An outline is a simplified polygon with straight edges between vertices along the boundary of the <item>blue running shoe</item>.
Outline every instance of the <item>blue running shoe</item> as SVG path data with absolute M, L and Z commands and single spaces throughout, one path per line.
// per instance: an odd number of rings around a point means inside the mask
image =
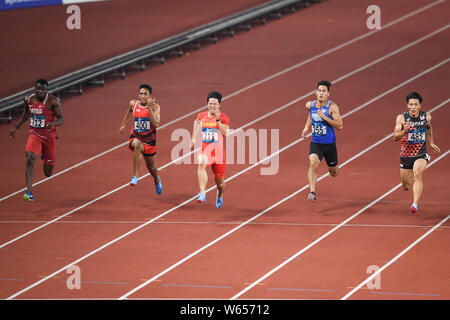
M 137 185 L 138 181 L 138 177 L 137 176 L 133 176 L 129 184 L 132 186 L 133 186 Z
M 222 196 L 220 198 L 218 197 L 219 191 L 217 191 L 216 200 L 216 206 L 217 208 L 221 208 L 221 207 L 223 203 L 223 193 Z
M 204 203 L 206 200 L 206 194 L 198 193 L 198 195 L 197 202 L 200 203 Z
M 159 183 L 157 184 L 155 184 L 155 190 L 157 195 L 160 195 L 162 193 L 163 189 L 160 176 L 158 176 L 159 179 Z
M 34 197 L 33 197 L 32 193 L 27 191 L 24 195 L 23 193 L 23 199 L 27 201 L 32 202 L 34 201 Z

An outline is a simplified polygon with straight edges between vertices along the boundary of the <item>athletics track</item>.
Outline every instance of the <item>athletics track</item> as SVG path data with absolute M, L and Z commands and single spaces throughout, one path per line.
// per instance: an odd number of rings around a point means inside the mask
M 449 118 L 448 75 L 450 71 L 449 48 L 448 1 L 382 1 L 382 30 L 367 30 L 365 10 L 371 1 L 349 0 L 324 2 L 254 29 L 156 67 L 62 101 L 66 122 L 59 129 L 56 175 L 44 181 L 40 163 L 35 168 L 35 203 L 24 202 L 19 191 L 23 186 L 24 159 L 23 154 L 27 133 L 23 128 L 15 140 L 2 138 L 2 175 L 0 190 L 0 297 L 6 299 L 372 299 L 449 299 L 449 202 L 447 192 L 450 129 L 443 121 Z M 199 205 L 193 200 L 197 191 L 196 165 L 171 165 L 170 153 L 178 141 L 171 141 L 171 133 L 177 128 L 191 129 L 195 113 L 204 106 L 206 93 L 218 89 L 226 98 L 221 106 L 230 118 L 232 128 L 279 129 L 279 172 L 275 175 L 260 175 L 260 163 L 227 165 L 227 185 L 221 210 L 214 207 L 215 189 L 210 187 L 205 204 Z M 409 214 L 412 191 L 404 192 L 399 185 L 399 143 L 392 140 L 395 116 L 405 110 L 404 96 L 411 91 L 419 91 L 424 98 L 424 111 L 432 111 L 435 140 L 442 154 L 430 153 L 432 161 L 424 176 L 425 187 L 418 214 Z M 126 146 L 127 135 L 118 135 L 118 128 L 129 100 L 135 97 L 137 84 L 149 81 L 162 108 L 162 127 L 158 132 L 158 162 L 165 192 L 158 198 L 143 165 L 140 183 L 133 188 L 127 186 L 131 173 L 131 155 Z M 319 166 L 318 202 L 306 202 L 309 138 L 300 139 L 306 116 L 304 105 L 310 99 L 316 82 L 322 79 L 332 80 L 331 99 L 339 105 L 345 128 L 336 134 L 341 170 L 337 178 L 328 177 L 324 162 Z M 66 285 L 71 264 L 81 269 L 81 289 L 69 290 Z M 366 272 L 369 266 L 380 267 L 380 289 L 368 289 L 371 273 Z M 7 137 L 10 127 L 0 127 L 2 137 Z M 209 188 L 214 180 L 209 172 Z

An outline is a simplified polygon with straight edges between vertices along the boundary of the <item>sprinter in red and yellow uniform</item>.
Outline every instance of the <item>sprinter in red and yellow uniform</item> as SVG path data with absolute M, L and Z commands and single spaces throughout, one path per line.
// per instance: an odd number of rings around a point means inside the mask
M 227 115 L 220 111 L 222 96 L 219 92 L 213 91 L 207 95 L 207 104 L 208 110 L 204 112 L 199 113 L 194 123 L 191 144 L 191 148 L 194 147 L 196 138 L 201 128 L 202 140 L 202 146 L 197 156 L 198 162 L 198 178 L 200 191 L 198 194 L 197 202 L 202 203 L 206 201 L 206 188 L 208 177 L 206 170 L 206 166 L 211 166 L 212 170 L 215 175 L 215 180 L 218 190 L 216 196 L 216 207 L 219 208 L 223 205 L 223 194 L 225 187 L 225 149 L 224 138 L 227 134 L 227 130 L 229 130 L 229 119 Z
M 133 176 L 130 182 L 130 186 L 135 186 L 138 182 L 138 178 L 142 157 L 143 156 L 148 169 L 154 180 L 156 194 L 159 195 L 162 193 L 162 183 L 155 163 L 156 149 L 156 129 L 159 125 L 160 121 L 160 106 L 152 96 L 152 88 L 147 84 L 143 84 L 139 86 L 138 96 L 138 100 L 131 100 L 127 109 L 126 114 L 120 126 L 119 132 L 123 133 L 130 116 L 133 115 L 133 127 L 130 132 L 129 148 L 133 153 Z

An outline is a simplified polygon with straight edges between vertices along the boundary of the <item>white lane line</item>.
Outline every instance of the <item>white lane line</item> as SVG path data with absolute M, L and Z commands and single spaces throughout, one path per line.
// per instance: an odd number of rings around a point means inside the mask
M 126 183 L 74 209 L 46 223 L 8 241 L 0 245 L 0 249 L 41 229 L 61 219 L 86 207 L 128 186 L 130 184 Z M 360 110 L 388 94 L 428 73 L 448 62 L 450 59 L 449 57 L 441 62 L 426 70 L 425 70 L 383 93 L 363 104 L 348 112 L 341 117 L 344 118 Z M 248 126 L 290 106 L 313 93 L 312 92 L 295 99 L 288 103 L 242 126 L 234 131 L 234 133 Z M 435 34 L 444 30 L 450 26 L 449 24 L 447 26 L 439 29 L 413 42 L 415 44 L 428 38 Z M 179 158 L 168 163 L 159 168 L 161 170 L 182 159 L 189 156 L 199 149 L 196 149 Z M 341 81 L 350 75 L 354 75 L 355 71 L 353 71 L 333 81 L 335 82 Z M 371 67 L 374 63 L 372 62 L 361 67 L 356 70 L 362 71 L 367 67 Z M 377 63 L 383 60 L 384 57 L 390 57 L 392 54 L 388 54 L 383 57 L 375 60 Z M 151 175 L 150 172 L 138 178 L 141 180 Z M 401 48 L 404 50 L 410 47 L 411 43 Z M 301 138 L 293 143 L 295 144 L 305 139 Z M 241 174 L 252 168 L 252 166 L 245 170 L 241 171 Z M 400 49 L 396 49 L 397 54 Z M 195 198 L 194 196 L 191 200 Z M 271 157 L 266 158 L 270 159 Z
M 216 221 L 155 221 L 154 224 L 167 225 L 175 224 L 182 225 L 238 225 L 242 222 Z M 333 227 L 337 225 L 336 223 L 332 224 L 328 223 L 306 223 L 284 222 L 254 222 L 250 225 L 287 226 L 288 227 L 302 227 L 306 226 L 317 227 Z M 434 227 L 429 225 L 400 225 L 378 224 L 348 224 L 344 227 L 353 227 L 357 228 L 360 227 L 367 228 L 365 227 L 380 228 L 417 228 L 428 229 Z M 97 220 L 87 221 L 89 220 L 80 220 L 76 221 L 60 221 L 59 224 L 100 224 L 139 224 L 139 225 L 144 223 L 147 221 L 119 221 Z M 0 224 L 24 224 L 22 223 L 38 224 L 43 223 L 43 221 L 0 221 Z M 444 226 L 440 229 L 450 229 L 450 226 Z
M 376 33 L 386 29 L 400 22 L 446 1 L 447 0 L 438 0 L 401 17 L 385 25 L 380 29 L 376 29 L 341 44 L 301 62 L 294 65 L 243 88 L 223 98 L 225 100 L 242 93 L 250 89 L 269 81 L 304 65 L 327 55 Z M 126 145 L 129 142 L 127 141 L 74 165 L 52 175 L 32 184 L 36 186 L 74 169 Z M 199 108 L 180 117 L 166 123 L 160 126 L 159 129 L 160 130 L 197 113 L 204 109 L 206 105 Z M 0 198 L 0 202 L 20 193 L 26 191 L 26 187 Z
M 371 207 L 377 203 L 381 200 L 389 195 L 399 188 L 403 185 L 400 183 L 366 206 L 335 227 L 312 242 L 307 246 L 302 249 L 296 253 L 279 265 L 271 270 L 251 284 L 229 299 L 235 300 L 258 284 L 266 279 L 273 274 L 278 271 L 290 262 L 296 258 L 333 233 L 338 230 L 350 221 L 357 217 L 366 210 Z M 446 152 L 433 161 L 427 166 L 428 168 L 446 156 L 450 151 L 449 149 Z M 368 278 L 373 279 L 373 276 Z M 391 134 L 389 137 L 393 136 Z
M 384 270 L 391 265 L 410 250 L 416 245 L 437 229 L 447 221 L 450 217 L 450 215 L 449 215 L 431 229 L 424 234 L 407 247 L 407 248 L 398 254 L 382 267 L 380 268 L 365 280 L 343 297 L 342 296 L 341 300 L 345 300 L 349 298 L 351 296 L 363 286 L 367 284 L 370 280 L 371 281 L 377 276 Z

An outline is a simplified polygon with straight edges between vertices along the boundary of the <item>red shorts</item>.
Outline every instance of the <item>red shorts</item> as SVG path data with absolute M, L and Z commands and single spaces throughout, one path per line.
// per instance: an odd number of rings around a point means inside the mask
M 142 146 L 143 144 L 144 150 L 143 155 L 146 156 L 154 156 L 156 153 L 156 146 L 151 146 L 147 144 L 142 143 L 142 141 L 141 140 Z M 133 139 L 129 139 L 129 150 L 134 151 L 134 150 L 131 144 L 134 139 L 138 139 L 136 138 L 131 138 Z
M 225 174 L 226 165 L 225 156 L 225 150 L 222 149 L 221 154 L 216 154 L 216 150 L 213 148 L 209 148 L 207 147 L 212 147 L 212 144 L 202 144 L 202 150 L 197 154 L 201 155 L 201 154 L 206 156 L 208 160 L 207 166 L 211 166 L 211 168 L 216 178 L 224 178 Z M 223 160 L 222 161 L 218 161 L 219 157 Z
M 44 164 L 51 165 L 55 165 L 56 159 L 56 137 L 46 139 L 38 136 L 34 134 L 30 134 L 25 148 L 25 152 L 33 152 L 39 157 L 42 153 L 43 157 Z

